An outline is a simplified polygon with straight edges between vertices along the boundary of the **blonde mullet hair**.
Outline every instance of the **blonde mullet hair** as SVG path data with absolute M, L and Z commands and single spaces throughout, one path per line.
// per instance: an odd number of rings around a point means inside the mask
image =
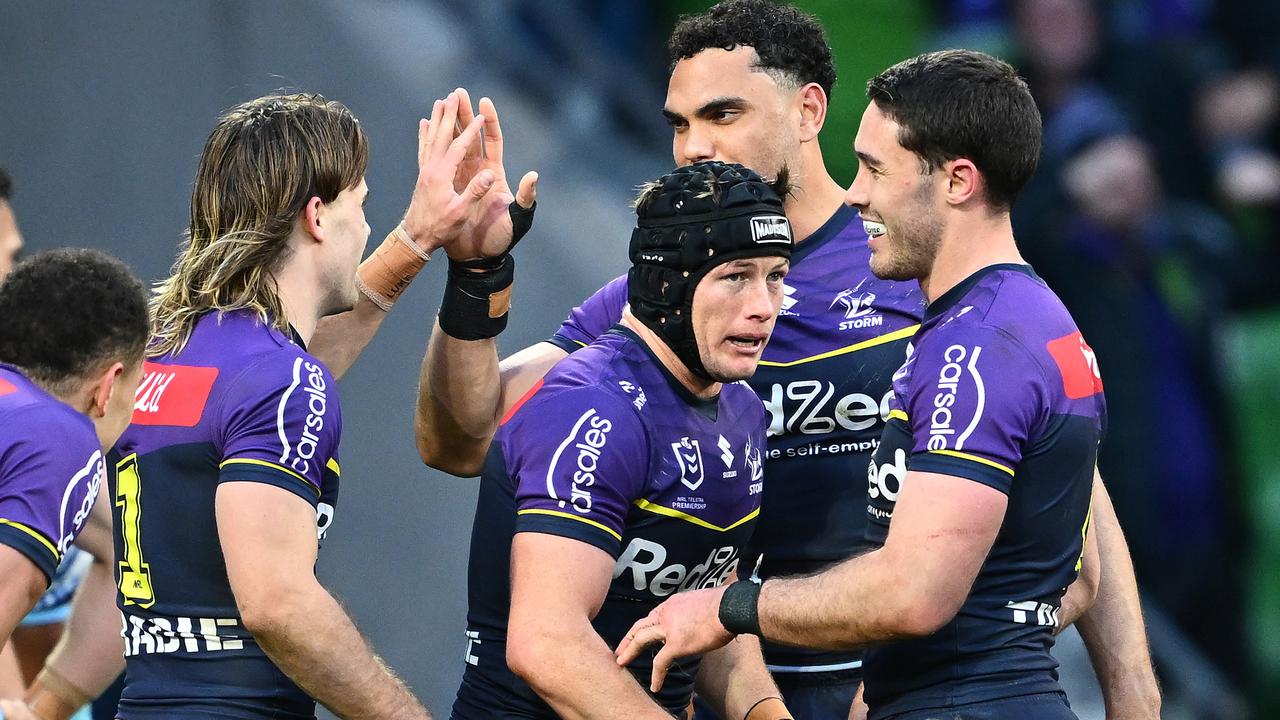
M 151 303 L 152 335 L 146 354 L 153 357 L 183 350 L 199 317 L 211 311 L 252 310 L 263 323 L 287 333 L 288 323 L 273 274 L 289 256 L 288 241 L 296 221 L 312 196 L 331 203 L 342 190 L 356 187 L 366 172 L 369 145 L 358 120 L 340 103 L 310 94 L 275 94 L 238 105 L 222 115 L 204 146 L 194 182 L 190 223 L 170 276 L 156 285 Z

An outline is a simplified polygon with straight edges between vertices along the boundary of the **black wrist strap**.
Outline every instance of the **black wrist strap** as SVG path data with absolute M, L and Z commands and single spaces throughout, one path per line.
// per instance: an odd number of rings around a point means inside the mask
M 739 580 L 729 585 L 722 596 L 718 610 L 718 616 L 721 623 L 732 634 L 744 634 L 761 635 L 758 613 L 758 601 L 762 583 L 746 580 Z
M 495 337 L 505 329 L 508 319 L 514 275 L 514 258 L 508 253 L 495 258 L 463 262 L 450 260 L 444 296 L 440 307 L 438 319 L 441 329 L 450 336 L 460 340 L 481 340 Z

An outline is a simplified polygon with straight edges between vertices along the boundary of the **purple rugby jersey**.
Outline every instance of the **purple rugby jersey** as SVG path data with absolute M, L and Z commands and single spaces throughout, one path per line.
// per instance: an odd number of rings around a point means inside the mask
M 1105 403 L 1096 360 L 1063 304 L 1027 265 L 994 265 L 977 272 L 931 304 L 906 360 L 895 376 L 889 426 L 868 470 L 867 505 L 869 542 L 883 545 L 901 486 L 909 470 L 946 474 L 989 486 L 1009 496 L 1003 525 L 970 593 L 955 619 L 931 636 L 888 644 L 868 651 L 865 672 L 867 701 L 875 719 L 908 712 L 1060 690 L 1051 649 L 1062 594 L 1078 573 L 1088 515 L 1097 448 L 1105 427 Z
M 93 423 L 88 417 L 50 395 L 13 367 L 0 364 L 0 479 L 0 541 L 25 555 L 49 578 L 53 577 L 58 564 L 85 523 L 100 490 L 105 471 L 102 453 Z
M 760 518 L 743 567 L 755 567 L 755 557 L 763 553 L 760 577 L 814 572 L 866 548 L 865 472 L 888 418 L 892 374 L 903 362 L 908 341 L 918 327 L 925 307 L 917 283 L 879 280 L 870 273 L 868 242 L 855 209 L 843 206 L 822 227 L 794 248 L 781 312 L 757 373 L 748 381 L 769 411 L 765 488 Z M 581 348 L 618 321 L 627 302 L 626 276 L 612 281 L 573 311 L 550 342 L 569 352 Z M 861 664 L 859 652 L 823 652 L 766 643 L 765 657 L 772 672 L 854 672 Z
M 219 483 L 233 481 L 262 482 L 290 491 L 316 508 L 318 538 L 322 538 L 332 520 L 338 491 L 341 415 L 337 384 L 329 371 L 303 348 L 300 340 L 263 325 L 253 312 L 237 311 L 202 315 L 183 351 L 147 362 L 136 398 L 133 422 L 109 455 L 118 559 L 119 605 L 123 616 L 127 678 L 118 714 L 121 719 L 163 717 L 314 718 L 315 702 L 273 665 L 241 622 L 227 576 L 217 531 L 214 501 Z
M 616 558 L 612 582 L 593 626 L 609 646 L 614 648 L 631 625 L 673 592 L 714 586 L 734 577 L 760 508 L 766 416 L 760 400 L 742 383 L 725 384 L 717 399 L 698 400 L 667 371 L 630 329 L 618 326 L 555 367 L 501 426 L 491 446 L 481 484 L 470 553 L 467 667 L 453 712 L 455 718 L 529 717 L 554 718 L 555 713 L 506 667 L 505 650 L 510 593 L 509 578 L 510 548 L 515 532 L 556 534 L 592 545 Z M 700 658 L 687 658 L 674 666 L 656 700 L 673 713 L 687 707 Z M 651 654 L 630 666 L 641 686 L 648 687 Z

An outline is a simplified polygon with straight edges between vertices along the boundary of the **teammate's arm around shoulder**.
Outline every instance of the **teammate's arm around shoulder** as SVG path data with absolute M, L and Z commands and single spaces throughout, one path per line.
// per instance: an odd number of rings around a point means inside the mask
M 507 665 L 564 718 L 622 717 L 658 720 L 671 719 L 644 691 L 629 672 L 615 663 L 612 652 L 590 622 L 602 605 L 611 581 L 615 560 L 607 552 L 580 540 L 537 532 L 517 532 L 512 543 L 512 601 L 507 642 Z
M 259 482 L 222 482 L 217 491 L 215 505 L 219 537 L 230 582 L 243 623 L 270 659 L 287 675 L 310 695 L 341 718 L 430 718 L 428 713 L 412 694 L 376 656 L 339 604 L 321 585 L 313 573 L 317 556 L 316 517 L 314 508 L 300 496 L 279 487 Z

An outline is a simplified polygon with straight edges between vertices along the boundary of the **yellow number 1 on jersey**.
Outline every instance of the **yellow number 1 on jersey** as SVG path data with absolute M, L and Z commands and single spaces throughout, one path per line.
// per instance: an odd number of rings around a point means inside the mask
M 149 566 L 143 559 L 140 541 L 140 482 L 136 454 L 131 454 L 120 461 L 117 466 L 117 480 L 114 504 L 121 509 L 119 516 L 124 548 L 124 560 L 119 563 L 119 589 L 126 605 L 137 605 L 143 608 L 149 608 L 155 601 L 149 574 Z

